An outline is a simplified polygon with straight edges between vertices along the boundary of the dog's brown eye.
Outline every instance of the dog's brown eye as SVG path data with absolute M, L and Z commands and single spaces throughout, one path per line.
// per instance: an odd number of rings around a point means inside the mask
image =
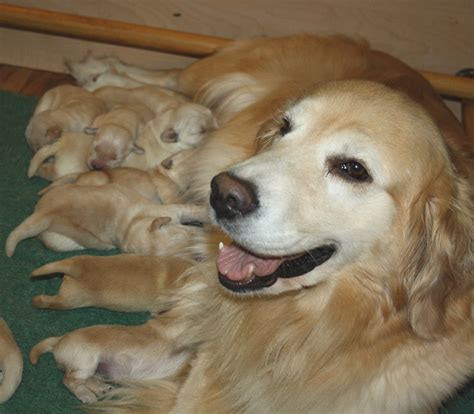
M 279 131 L 281 136 L 283 136 L 290 132 L 291 130 L 291 125 L 290 121 L 287 117 L 283 117 L 281 121 L 281 125 Z
M 362 163 L 353 159 L 348 159 L 337 157 L 329 160 L 328 164 L 329 164 L 328 172 L 339 176 L 344 179 L 351 181 L 360 182 L 365 182 L 372 181 L 371 177 Z
M 342 175 L 347 177 L 353 180 L 360 181 L 369 181 L 370 177 L 367 171 L 360 163 L 356 161 L 351 160 L 342 162 L 337 165 L 338 172 Z

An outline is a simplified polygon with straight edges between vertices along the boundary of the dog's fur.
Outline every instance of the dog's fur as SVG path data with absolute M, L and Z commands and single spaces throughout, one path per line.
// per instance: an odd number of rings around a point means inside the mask
M 35 109 L 34 113 L 26 129 L 25 133 L 29 146 L 35 151 L 47 144 L 51 144 L 61 137 L 64 132 L 82 132 L 84 128 L 90 125 L 96 117 L 108 110 L 105 102 L 81 88 L 70 85 L 61 85 L 50 90 L 43 95 Z
M 65 132 L 58 140 L 51 144 L 46 144 L 37 151 L 31 159 L 28 171 L 28 177 L 39 176 L 50 181 L 54 181 L 66 175 L 79 173 L 89 171 L 87 161 L 92 145 L 92 137 L 86 134 L 77 132 Z
M 23 370 L 23 361 L 21 352 L 14 338 L 12 333 L 4 319 L 0 317 L 0 404 L 2 404 L 8 400 L 14 394 L 21 382 Z
M 194 238 L 197 242 L 203 232 L 202 228 L 181 224 L 188 222 L 203 222 L 206 218 L 206 208 L 187 204 L 183 205 L 172 204 L 164 205 L 152 202 L 133 191 L 117 184 L 110 184 L 99 186 L 76 186 L 71 183 L 51 189 L 41 198 L 35 208 L 35 212 L 12 231 L 6 242 L 6 254 L 11 258 L 18 243 L 24 239 L 37 236 L 50 249 L 60 251 L 69 251 L 87 248 L 110 249 L 117 247 L 124 252 L 157 255 L 168 255 L 180 250 Z
M 334 245 L 335 253 L 319 266 L 295 278 L 278 278 L 274 284 L 255 292 L 244 289 L 263 275 L 241 280 L 245 287 L 232 294 L 218 283 L 216 265 L 210 260 L 190 268 L 178 289 L 165 283 L 159 314 L 145 327 L 88 328 L 44 342 L 32 350 L 32 361 L 45 350 L 53 350 L 58 362 L 81 373 L 79 386 L 87 385 L 86 398 L 75 385 L 65 384 L 87 402 L 103 391 L 93 377 L 97 364 L 105 359 L 124 376 L 109 375 L 113 379 L 154 379 L 112 391 L 99 408 L 118 413 L 377 413 L 398 414 L 431 413 L 474 372 L 473 350 L 474 343 L 472 283 L 473 185 L 468 166 L 472 156 L 459 125 L 424 79 L 394 58 L 369 49 L 367 45 L 340 38 L 318 38 L 306 35 L 280 39 L 262 39 L 238 42 L 215 55 L 191 65 L 178 76 L 175 87 L 187 95 L 212 101 L 225 123 L 181 166 L 189 181 L 188 200 L 206 201 L 211 177 L 224 170 L 241 184 L 245 182 L 253 199 L 252 210 L 229 218 L 214 205 L 214 221 L 246 250 L 234 257 L 257 255 L 256 261 L 288 259 L 322 245 Z M 108 357 L 107 348 L 127 353 L 139 368 L 148 362 L 155 372 L 135 376 L 129 363 Z M 350 176 L 347 165 L 352 162 L 361 164 L 369 174 L 362 181 Z M 224 267 L 230 247 L 224 247 L 217 258 L 222 281 L 227 280 Z M 229 85 L 233 73 L 245 82 L 245 99 L 240 99 L 239 87 Z M 92 355 L 98 356 L 91 365 L 84 362 Z M 160 366 L 172 367 L 165 376 Z M 171 82 L 166 73 L 162 82 Z M 159 73 L 152 78 L 160 83 Z
M 121 104 L 114 107 L 107 113 L 96 118 L 90 127 L 86 128 L 84 132 L 94 136 L 91 151 L 88 157 L 87 163 L 90 169 L 97 169 L 114 168 L 120 166 L 128 155 L 133 152 L 143 154 L 144 150 L 136 144 L 137 138 L 142 131 L 146 123 L 153 119 L 154 113 L 144 105 L 140 104 L 132 104 L 125 105 Z
M 152 201 L 168 204 L 173 204 L 178 202 L 180 198 L 180 189 L 173 179 L 169 177 L 170 174 L 166 168 L 158 169 L 153 169 L 145 171 L 139 169 L 123 167 L 100 171 L 92 171 L 76 174 L 69 174 L 55 181 L 47 187 L 41 190 L 38 194 L 42 195 L 54 188 L 62 185 L 69 184 L 92 186 L 100 186 L 113 183 L 120 185 L 129 189 Z M 166 175 L 162 171 L 168 172 Z

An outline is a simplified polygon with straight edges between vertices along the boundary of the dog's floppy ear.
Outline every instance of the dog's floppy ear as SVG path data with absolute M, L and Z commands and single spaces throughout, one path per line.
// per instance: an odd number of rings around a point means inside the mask
M 437 178 L 412 206 L 409 213 L 410 221 L 406 235 L 406 251 L 404 256 L 405 262 L 402 270 L 407 290 L 408 304 L 408 316 L 412 329 L 418 336 L 428 339 L 435 338 L 448 329 L 446 318 L 449 305 L 464 295 L 468 294 L 473 282 L 472 268 L 473 264 L 472 238 L 473 234 L 473 191 L 468 181 L 445 175 Z
M 165 225 L 169 224 L 172 220 L 171 217 L 159 217 L 155 219 L 154 219 L 151 224 L 148 231 L 153 232 L 157 230 L 158 230 Z
M 60 138 L 62 134 L 63 130 L 62 129 L 58 124 L 47 129 L 46 133 L 46 137 L 48 141 L 50 143 Z

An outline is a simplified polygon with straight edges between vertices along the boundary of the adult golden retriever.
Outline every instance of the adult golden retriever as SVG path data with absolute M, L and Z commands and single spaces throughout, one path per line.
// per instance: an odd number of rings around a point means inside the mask
M 473 186 L 469 168 L 472 158 L 461 128 L 426 81 L 398 60 L 369 48 L 366 44 L 343 38 L 321 38 L 303 35 L 279 39 L 261 39 L 239 42 L 206 59 L 201 60 L 180 73 L 154 74 L 156 82 L 169 85 L 216 110 L 222 125 L 183 167 L 180 175 L 188 200 L 210 201 L 211 215 L 216 225 L 234 241 L 221 246 L 217 256 L 195 266 L 181 278 L 170 279 L 159 300 L 160 312 L 150 323 L 138 328 L 161 333 L 152 352 L 128 352 L 136 359 L 128 366 L 114 354 L 102 354 L 100 362 L 126 370 L 126 375 L 110 377 L 138 381 L 115 390 L 98 406 L 111 412 L 152 413 L 431 413 L 474 373 L 472 305 Z M 123 327 L 123 350 L 135 349 L 134 327 Z M 94 328 L 93 339 L 107 336 L 108 328 Z M 56 350 L 64 360 L 68 354 L 66 345 Z M 81 335 L 87 353 L 87 335 Z M 140 374 L 133 367 L 146 365 Z

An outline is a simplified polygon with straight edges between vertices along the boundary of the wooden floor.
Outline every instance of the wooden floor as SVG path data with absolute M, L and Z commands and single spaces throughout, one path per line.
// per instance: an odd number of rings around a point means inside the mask
M 53 87 L 63 84 L 74 84 L 75 82 L 73 78 L 69 75 L 61 73 L 57 73 L 14 66 L 0 64 L 0 90 L 4 90 L 14 92 L 28 96 L 40 96 Z

